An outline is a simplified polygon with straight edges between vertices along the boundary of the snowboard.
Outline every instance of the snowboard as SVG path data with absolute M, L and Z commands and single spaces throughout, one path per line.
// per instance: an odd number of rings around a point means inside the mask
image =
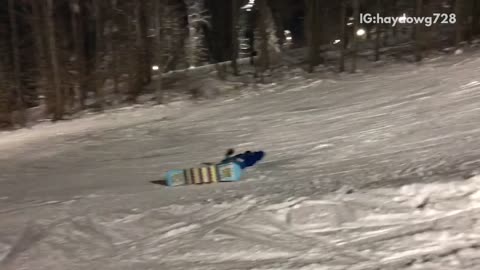
M 240 180 L 243 172 L 241 166 L 234 162 L 228 162 L 230 163 L 225 163 L 213 165 L 197 167 L 185 169 L 179 169 L 171 170 L 166 173 L 166 186 L 178 186 L 185 185 L 202 184 L 206 184 L 222 182 L 234 182 Z

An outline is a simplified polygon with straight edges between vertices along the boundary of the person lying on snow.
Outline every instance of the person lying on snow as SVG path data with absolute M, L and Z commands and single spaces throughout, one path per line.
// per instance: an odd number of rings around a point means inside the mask
M 234 153 L 234 149 L 229 149 L 227 152 L 225 158 L 219 163 L 221 164 L 233 162 L 237 163 L 242 169 L 253 166 L 263 158 L 265 154 L 264 151 L 254 151 L 256 152 L 247 151 L 243 153 L 232 156 Z
M 234 155 L 234 149 L 228 149 L 226 153 L 225 158 L 218 164 L 223 164 L 233 162 L 237 164 L 243 169 L 254 166 L 255 164 L 261 160 L 262 160 L 265 155 L 265 151 L 253 151 L 255 152 L 247 151 L 245 152 L 240 154 Z M 211 163 L 203 163 L 206 165 L 214 165 Z

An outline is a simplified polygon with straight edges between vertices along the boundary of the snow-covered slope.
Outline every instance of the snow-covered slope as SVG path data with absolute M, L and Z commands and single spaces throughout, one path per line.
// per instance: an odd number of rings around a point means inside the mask
M 212 101 L 197 103 L 182 102 L 165 106 L 124 110 L 59 124 L 44 124 L 28 130 L 5 133 L 0 137 L 0 269 L 479 269 L 479 178 L 463 179 L 465 175 L 474 175 L 480 161 L 480 93 L 480 54 L 467 54 L 443 59 L 433 59 L 421 65 L 394 64 L 353 75 L 333 74 L 307 75 L 295 70 L 279 82 Z M 201 162 L 218 160 L 227 147 L 266 150 L 266 161 L 248 172 L 245 180 L 240 183 L 171 188 L 150 183 L 159 180 L 167 169 L 196 165 Z

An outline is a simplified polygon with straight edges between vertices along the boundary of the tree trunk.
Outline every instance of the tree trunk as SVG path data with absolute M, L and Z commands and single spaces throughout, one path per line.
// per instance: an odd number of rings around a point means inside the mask
M 185 53 L 187 62 L 187 66 L 190 68 L 196 67 L 198 63 L 198 50 L 199 50 L 198 46 L 199 44 L 198 39 L 199 39 L 198 35 L 197 26 L 195 20 L 199 16 L 199 12 L 197 9 L 197 2 L 194 0 L 185 0 L 187 8 L 188 33 L 185 44 Z
M 135 49 L 136 53 L 135 64 L 135 72 L 131 86 L 130 93 L 130 99 L 135 100 L 142 90 L 144 84 L 149 81 L 150 73 L 151 68 L 149 64 L 150 61 L 147 58 L 148 54 L 147 49 L 147 29 L 146 6 L 144 0 L 136 0 L 135 3 L 136 31 L 136 36 Z
M 44 1 L 30 0 L 30 3 L 33 17 L 31 23 L 34 39 L 36 67 L 38 71 L 36 87 L 39 89 L 38 93 L 43 96 L 43 100 L 41 100 L 46 106 L 45 114 L 52 114 L 55 106 L 52 100 L 55 95 L 51 93 L 53 84 L 51 77 L 49 74 L 50 66 L 49 60 L 47 58 L 47 46 L 45 37 L 46 35 L 46 26 L 44 6 Z
M 479 1 L 477 0 L 473 0 L 472 14 L 472 19 L 470 27 L 471 28 L 470 32 L 470 39 L 473 40 L 473 39 L 478 33 L 478 26 L 480 21 L 479 6 L 480 8 Z
M 154 0 L 155 24 L 155 53 L 156 65 L 158 66 L 157 75 L 158 73 L 157 79 L 155 84 L 156 86 L 155 92 L 156 102 L 161 105 L 164 101 L 164 97 L 162 81 L 162 75 L 164 71 L 165 67 L 163 61 L 164 53 L 161 34 L 162 34 L 162 26 L 163 6 L 164 4 L 162 0 Z
M 229 24 L 233 22 L 230 17 L 230 12 L 228 12 L 231 8 L 230 6 L 232 1 L 218 0 L 207 0 L 205 3 L 210 15 L 211 26 L 208 31 L 208 41 L 212 59 L 211 60 L 212 63 L 226 61 L 231 59 L 232 53 L 232 39 L 231 34 L 232 26 Z M 254 4 L 258 6 L 258 3 Z
M 463 11 L 464 1 L 462 0 L 456 0 L 455 3 L 455 7 L 456 21 L 455 26 L 456 30 L 455 39 L 455 47 L 459 47 L 461 42 L 463 41 Z
M 188 67 L 194 67 L 203 65 L 208 63 L 208 55 L 206 47 L 205 33 L 204 29 L 208 28 L 210 24 L 208 17 L 204 15 L 205 9 L 204 0 L 184 0 L 186 5 L 188 26 L 188 34 L 186 38 L 185 47 L 185 53 Z M 231 10 L 229 8 L 228 12 L 229 14 Z M 228 18 L 232 19 L 231 16 Z
M 237 61 L 239 50 L 238 26 L 239 20 L 239 7 L 238 0 L 232 0 L 231 6 L 232 8 L 232 51 L 231 64 L 233 72 L 233 75 L 238 76 L 239 74 L 238 66 Z
M 118 42 L 117 38 L 120 31 L 119 29 L 122 24 L 122 16 L 118 14 L 117 0 L 111 0 L 111 9 L 112 7 L 110 22 L 110 26 L 109 47 L 110 53 L 112 57 L 110 69 L 112 76 L 115 99 L 116 102 L 119 102 L 121 100 L 122 94 L 120 90 L 120 72 L 119 65 L 121 64 L 120 59 L 120 46 L 116 43 Z
M 308 71 L 309 73 L 313 72 L 314 67 L 317 63 L 316 58 L 317 53 L 317 48 L 314 41 L 314 33 L 315 29 L 313 24 L 314 16 L 316 16 L 314 8 L 315 2 L 317 0 L 305 0 L 305 7 L 306 11 L 305 22 L 304 21 L 305 27 L 305 38 L 306 36 L 308 55 L 307 53 L 308 65 Z
M 148 17 L 147 2 L 149 1 L 144 0 L 140 0 L 139 18 L 141 37 L 141 47 L 142 47 L 141 51 L 143 74 L 142 83 L 142 87 L 146 84 L 151 82 L 152 77 L 152 73 L 150 53 L 150 46 L 148 38 Z
M 415 57 L 415 61 L 419 63 L 422 59 L 423 41 L 422 35 L 423 35 L 422 31 L 422 27 L 421 24 L 416 24 L 415 27 L 415 38 L 416 42 Z M 421 17 L 423 12 L 423 0 L 416 0 L 416 15 L 417 17 Z
M 371 31 L 372 33 L 372 24 L 368 24 L 365 26 L 366 32 L 366 39 L 369 44 L 372 40 Z
M 398 11 L 398 0 L 393 0 L 392 3 L 392 11 L 391 15 L 394 17 L 398 17 L 399 16 Z M 392 28 L 392 36 L 396 42 L 397 34 L 397 25 L 393 26 L 391 26 Z M 385 6 L 383 7 L 387 8 L 389 7 Z
M 352 47 L 353 51 L 352 58 L 352 68 L 350 72 L 355 73 L 357 69 L 357 62 L 358 46 L 357 31 L 359 28 L 359 8 L 360 8 L 359 4 L 359 0 L 353 0 L 353 9 L 354 15 L 353 13 L 354 21 L 353 34 Z
M 112 58 L 110 68 L 110 72 L 112 76 L 113 84 L 113 92 L 115 96 L 115 100 L 119 100 L 121 93 L 120 94 L 119 81 L 119 73 L 118 69 L 119 61 L 118 50 L 114 36 L 115 23 L 111 21 L 110 26 L 110 30 L 111 34 L 109 38 L 109 50 L 111 54 Z
M 276 35 L 278 42 L 278 44 L 280 48 L 284 48 L 286 42 L 285 29 L 286 31 L 284 22 L 289 20 L 290 15 L 288 11 L 288 5 L 289 5 L 288 1 L 270 1 L 269 3 L 271 7 L 274 23 L 275 21 L 276 29 Z
M 339 44 L 340 48 L 339 68 L 339 72 L 344 72 L 345 70 L 345 55 L 347 43 L 346 24 L 346 5 L 345 0 L 341 0 L 340 3 L 340 37 L 341 43 Z
M 11 35 L 11 46 L 13 54 L 13 67 L 14 87 L 16 96 L 15 98 L 16 108 L 19 114 L 19 123 L 21 126 L 25 126 L 27 121 L 26 117 L 25 106 L 23 99 L 23 95 L 21 79 L 20 53 L 19 50 L 19 41 L 17 25 L 17 19 L 15 5 L 14 0 L 8 0 L 8 6 L 10 23 Z
M 320 18 L 321 6 L 319 1 L 315 0 L 306 0 L 305 5 L 306 5 L 307 13 L 305 23 L 305 30 L 307 38 L 308 46 L 309 72 L 313 72 L 314 67 L 318 65 L 321 62 L 319 54 L 319 48 L 321 40 L 321 33 L 320 29 L 321 27 Z
M 80 72 L 79 61 L 80 55 L 79 50 L 80 52 L 81 45 L 78 40 L 79 40 L 79 28 L 77 18 L 79 17 L 80 9 L 80 5 L 79 0 L 71 0 L 70 3 L 71 19 L 70 17 L 71 22 L 72 36 L 74 50 L 73 48 L 73 64 L 76 71 L 72 83 L 74 91 L 79 92 L 80 86 Z M 75 107 L 73 103 L 71 107 Z
M 260 46 L 260 52 L 259 59 L 257 63 L 259 67 L 262 78 L 263 80 L 263 74 L 270 66 L 270 57 L 268 47 L 268 41 L 267 24 L 267 20 L 268 6 L 266 0 L 257 0 L 258 7 L 259 11 L 257 19 L 257 32 L 259 36 Z
M 47 7 L 45 10 L 46 27 L 47 33 L 49 52 L 52 71 L 53 86 L 54 90 L 55 98 L 55 106 L 54 110 L 53 121 L 61 120 L 63 118 L 64 110 L 64 97 L 61 84 L 59 64 L 57 53 L 57 48 L 55 32 L 55 23 L 54 12 L 55 8 L 53 0 L 47 0 Z
M 0 128 L 13 126 L 13 115 L 11 103 L 12 94 L 11 91 L 8 91 L 6 78 L 7 78 L 5 62 L 4 60 L 7 58 L 8 48 L 7 42 L 3 40 L 0 40 L 0 89 L 4 90 L 0 92 Z
M 96 95 L 96 106 L 101 110 L 103 109 L 105 102 L 105 96 L 103 86 L 105 76 L 104 72 L 102 68 L 103 60 L 105 54 L 104 43 L 104 22 L 102 6 L 102 0 L 93 0 L 93 4 L 95 20 L 95 52 L 94 67 L 95 71 L 93 75 L 93 83 Z
M 382 33 L 381 29 L 383 28 L 381 24 L 377 22 L 376 26 L 376 30 L 375 45 L 375 61 L 379 61 L 380 59 L 380 34 Z M 377 9 L 379 14 L 381 13 L 382 9 L 382 7 L 381 0 L 377 0 L 376 3 Z
M 84 44 L 85 40 L 84 39 L 83 15 L 84 13 L 82 3 L 78 0 L 72 0 L 71 5 L 72 16 L 71 20 L 72 24 L 72 30 L 75 61 L 74 63 L 77 74 L 76 75 L 76 82 L 75 82 L 78 95 L 78 103 L 81 110 L 85 109 L 85 103 L 87 90 L 88 88 L 86 84 L 87 74 L 87 70 L 85 58 Z

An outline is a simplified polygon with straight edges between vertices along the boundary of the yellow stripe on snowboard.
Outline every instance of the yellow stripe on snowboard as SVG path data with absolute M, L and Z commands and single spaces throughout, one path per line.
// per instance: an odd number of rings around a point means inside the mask
M 191 169 L 193 170 L 193 175 L 194 183 L 197 184 L 202 184 L 201 173 L 200 168 L 195 168 Z
M 201 170 L 202 177 L 203 183 L 209 183 L 211 182 L 210 179 L 208 171 L 208 167 L 202 167 Z
M 211 182 L 214 183 L 218 182 L 218 177 L 217 170 L 216 166 L 211 166 L 208 168 L 211 176 Z

